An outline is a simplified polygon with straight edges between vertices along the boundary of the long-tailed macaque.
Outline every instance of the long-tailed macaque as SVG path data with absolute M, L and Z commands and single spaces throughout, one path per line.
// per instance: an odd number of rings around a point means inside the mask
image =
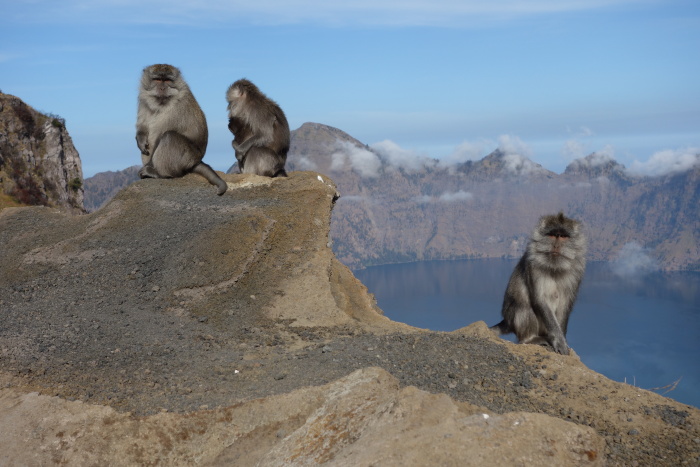
M 217 188 L 217 194 L 221 195 L 227 190 L 227 184 L 210 166 L 202 161 L 208 142 L 208 130 L 205 116 L 183 78 L 178 68 L 165 64 L 156 64 L 143 69 L 138 99 L 137 128 L 136 141 L 141 153 L 143 166 L 139 172 L 140 178 L 169 178 L 180 177 L 191 172 L 201 175 Z
M 279 105 L 264 94 L 253 83 L 246 79 L 240 79 L 232 84 L 227 91 L 226 96 L 228 104 L 229 122 L 229 128 L 234 136 L 232 144 L 238 164 L 241 173 L 250 173 L 272 177 L 286 176 L 285 165 L 290 143 L 290 131 L 286 117 Z
M 567 326 L 585 269 L 586 240 L 582 232 L 580 223 L 559 213 L 542 217 L 533 233 L 524 254 L 512 273 L 505 293 L 502 310 L 503 320 L 492 328 L 497 334 L 515 333 L 519 343 L 550 345 L 559 354 L 570 354 L 566 339 Z

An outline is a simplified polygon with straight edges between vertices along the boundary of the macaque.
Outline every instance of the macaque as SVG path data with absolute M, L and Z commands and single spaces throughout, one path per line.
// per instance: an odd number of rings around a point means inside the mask
M 142 75 L 138 100 L 137 126 L 136 143 L 141 152 L 143 166 L 138 173 L 141 178 L 170 178 L 181 177 L 191 172 L 201 175 L 217 188 L 217 194 L 221 195 L 227 190 L 227 184 L 210 166 L 202 161 L 208 142 L 208 130 L 205 116 L 183 78 L 178 68 L 164 64 L 157 64 L 145 68 Z
M 502 310 L 503 320 L 491 328 L 498 334 L 515 333 L 519 343 L 549 345 L 558 353 L 568 355 L 569 349 L 566 339 L 567 326 L 585 269 L 586 240 L 582 232 L 580 223 L 559 213 L 542 217 L 532 235 L 525 252 L 512 273 L 505 293 Z
M 227 91 L 226 97 L 228 102 L 229 124 L 229 129 L 234 136 L 232 144 L 238 164 L 241 173 L 250 173 L 271 177 L 286 176 L 285 165 L 290 143 L 290 131 L 286 117 L 279 105 L 264 94 L 253 83 L 246 79 L 240 79 L 232 84 Z

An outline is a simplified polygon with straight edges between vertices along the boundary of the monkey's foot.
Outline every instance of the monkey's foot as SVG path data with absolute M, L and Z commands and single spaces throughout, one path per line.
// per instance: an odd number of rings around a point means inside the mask
M 148 178 L 159 178 L 158 174 L 153 168 L 148 166 L 143 166 L 140 170 L 138 174 L 141 179 Z

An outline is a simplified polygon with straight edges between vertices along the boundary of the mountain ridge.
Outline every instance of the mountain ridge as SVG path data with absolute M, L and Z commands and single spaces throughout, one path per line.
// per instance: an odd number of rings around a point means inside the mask
M 333 214 L 332 237 L 335 253 L 351 268 L 410 261 L 469 258 L 515 258 L 521 255 L 530 233 L 539 216 L 562 211 L 584 223 L 589 240 L 589 260 L 616 261 L 626 245 L 637 244 L 639 253 L 653 258 L 662 270 L 700 270 L 700 167 L 663 176 L 652 177 L 630 174 L 625 167 L 604 153 L 594 153 L 571 162 L 561 174 L 554 173 L 518 153 L 496 149 L 480 160 L 448 164 L 436 159 L 408 155 L 388 145 L 367 146 L 342 130 L 324 124 L 308 122 L 293 131 L 287 167 L 290 171 L 311 170 L 326 174 L 337 182 L 341 197 Z M 93 184 L 87 179 L 86 190 Z

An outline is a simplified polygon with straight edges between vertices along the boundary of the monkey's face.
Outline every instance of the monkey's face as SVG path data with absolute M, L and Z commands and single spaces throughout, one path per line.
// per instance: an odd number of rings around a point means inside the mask
M 580 231 L 580 225 L 577 221 L 567 218 L 562 215 L 556 216 L 546 216 L 542 218 L 537 228 L 533 233 L 529 248 L 532 254 L 540 261 L 550 267 L 558 269 L 567 269 L 584 248 L 582 235 Z
M 145 69 L 143 74 L 142 83 L 143 89 L 161 105 L 165 105 L 170 99 L 178 93 L 177 82 L 179 78 L 179 72 L 176 68 L 169 65 L 154 65 Z
M 228 89 L 226 97 L 228 104 L 227 109 L 230 114 L 233 109 L 239 105 L 241 101 L 245 98 L 245 95 L 239 86 L 233 85 Z

